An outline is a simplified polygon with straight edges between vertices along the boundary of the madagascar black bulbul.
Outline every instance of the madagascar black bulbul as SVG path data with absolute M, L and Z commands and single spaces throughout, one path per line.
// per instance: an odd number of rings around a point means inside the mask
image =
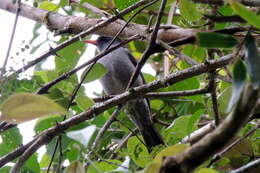
M 100 80 L 103 87 L 106 93 L 106 94 L 113 95 L 120 94 L 125 92 L 126 88 L 137 63 L 135 59 L 126 48 L 121 47 L 101 58 L 98 62 L 105 66 L 108 71 Z M 131 120 L 135 123 L 144 139 L 144 141 L 149 151 L 151 151 L 151 148 L 155 146 L 164 143 L 160 135 L 152 124 L 150 107 L 147 99 L 140 98 L 142 99 L 137 99 L 128 101 L 126 107 L 127 112 Z M 112 40 L 112 37 L 106 37 L 102 36 L 95 40 L 89 40 L 84 42 L 95 44 L 100 52 L 105 50 Z M 133 85 L 133 87 L 139 86 L 145 84 L 144 79 L 142 75 L 139 76 Z M 112 46 L 120 43 L 120 39 L 116 39 L 112 45 Z

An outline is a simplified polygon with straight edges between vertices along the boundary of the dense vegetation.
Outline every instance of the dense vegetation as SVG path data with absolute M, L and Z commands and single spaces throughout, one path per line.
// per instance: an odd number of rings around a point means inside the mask
M 24 67 L 17 69 L 10 61 L 10 57 L 16 59 L 19 55 L 7 56 L 6 62 L 10 69 L 5 65 L 1 68 L 1 91 L 0 156 L 0 172 L 30 172 L 34 173 L 45 172 L 87 173 L 114 172 L 136 172 L 141 170 L 146 173 L 191 172 L 201 173 L 230 172 L 236 173 L 244 171 L 255 173 L 260 171 L 259 163 L 260 149 L 259 112 L 260 58 L 258 45 L 259 39 L 260 19 L 259 10 L 260 4 L 258 0 L 153 0 L 56 0 L 1 0 L 0 9 L 14 13 L 18 18 L 22 16 L 36 21 L 33 31 L 33 38 L 28 38 L 22 50 L 30 49 L 31 57 L 44 44 L 51 44 L 50 49 L 32 61 L 24 60 Z M 95 61 L 108 53 L 113 47 L 97 54 L 94 60 L 85 60 L 83 65 L 77 66 L 88 45 L 81 41 L 89 38 L 93 34 L 119 37 L 138 61 L 137 74 L 145 63 L 157 74 L 143 73 L 146 84 L 136 88 L 130 88 L 124 93 L 117 96 L 108 96 L 96 91 L 93 98 L 86 93 L 89 83 L 102 77 L 108 70 Z M 138 97 L 149 98 L 154 124 L 162 136 L 165 144 L 156 147 L 149 153 L 132 121 L 128 117 L 126 111 L 118 106 Z M 22 140 L 23 136 L 15 123 L 27 121 L 38 117 L 34 127 L 27 127 L 33 129 L 36 135 L 32 141 L 23 145 Z M 43 65 L 50 56 L 54 57 L 55 69 L 44 69 Z M 41 31 L 43 27 L 49 29 L 44 42 L 40 43 L 36 40 L 42 36 Z M 30 68 L 35 69 L 29 78 L 22 75 Z M 41 157 L 36 151 L 42 146 L 46 146 L 45 152 Z M 81 69 L 85 69 L 80 77 L 75 73 Z

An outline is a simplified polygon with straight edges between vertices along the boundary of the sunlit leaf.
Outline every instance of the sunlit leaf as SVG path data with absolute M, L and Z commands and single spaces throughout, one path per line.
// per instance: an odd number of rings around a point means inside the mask
M 68 173 L 85 173 L 86 172 L 82 163 L 78 161 L 76 161 L 72 163 L 65 169 L 65 171 L 63 172 Z
M 239 61 L 234 65 L 233 74 L 233 87 L 231 99 L 230 98 L 229 105 L 227 111 L 228 112 L 230 112 L 234 105 L 236 105 L 243 92 L 244 84 L 245 86 L 246 77 L 247 71 L 246 73 L 246 68 L 244 64 L 241 60 L 237 60 Z
M 197 34 L 198 39 L 198 43 L 201 47 L 210 48 L 230 48 L 234 47 L 237 43 L 237 42 L 236 38 L 230 35 L 213 32 L 200 32 L 198 33 Z
M 79 106 L 82 111 L 83 109 L 83 111 L 87 109 L 93 105 L 94 105 L 94 101 L 88 97 L 86 96 L 79 96 L 76 98 L 76 102 L 78 106 Z
M 92 126 L 89 126 L 83 129 L 69 132 L 67 134 L 68 137 L 73 139 L 79 142 L 85 147 L 87 147 L 92 136 L 96 130 L 96 126 L 94 125 L 90 125 Z
M 66 114 L 67 112 L 64 108 L 59 105 L 52 100 L 42 95 L 40 95 L 29 93 L 18 93 L 11 96 L 2 104 L 1 109 L 1 113 L 0 120 L 13 123 L 19 123 L 27 121 L 44 116 L 50 115 L 53 114 Z
M 233 10 L 245 20 L 250 24 L 254 26 L 259 29 L 260 29 L 260 16 L 255 13 L 248 8 L 238 2 L 236 1 L 238 0 L 231 0 L 230 4 Z
M 45 1 L 41 3 L 38 8 L 39 8 L 50 11 L 57 11 L 58 9 L 58 5 L 57 5 L 53 3 L 48 1 Z
M 195 3 L 190 0 L 181 0 L 180 3 L 180 12 L 181 14 L 186 20 L 191 21 L 195 21 L 202 17 L 202 15 L 198 12 Z
M 258 89 L 260 84 L 260 64 L 260 57 L 257 46 L 256 42 L 254 38 L 254 37 L 249 34 L 245 39 L 245 50 L 246 48 L 245 57 L 246 55 L 245 59 L 247 64 L 247 69 L 251 79 L 254 89 Z
M 198 170 L 193 173 L 217 173 L 219 172 L 211 168 L 202 168 Z

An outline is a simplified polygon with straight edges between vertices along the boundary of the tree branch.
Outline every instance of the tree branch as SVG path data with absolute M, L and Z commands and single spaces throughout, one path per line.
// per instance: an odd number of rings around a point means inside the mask
M 153 82 L 134 88 L 134 92 L 127 91 L 117 96 L 102 103 L 94 105 L 89 109 L 75 116 L 60 123 L 56 126 L 48 129 L 41 133 L 34 141 L 41 137 L 42 139 L 38 141 L 42 142 L 36 145 L 38 148 L 47 143 L 54 137 L 60 134 L 70 127 L 78 124 L 86 120 L 94 117 L 108 109 L 112 107 L 126 102 L 131 99 L 136 99 L 137 96 L 141 96 L 150 91 L 165 87 L 192 77 L 202 74 L 211 70 L 219 68 L 224 66 L 230 63 L 233 58 L 234 54 L 229 54 L 217 60 L 210 60 L 205 63 L 199 64 L 187 69 L 173 73 L 162 79 L 153 81 Z M 0 159 L 0 167 L 19 156 L 29 147 L 21 147 L 16 150 L 1 158 Z M 32 142 L 26 145 L 31 146 Z M 36 152 L 36 147 L 32 149 Z

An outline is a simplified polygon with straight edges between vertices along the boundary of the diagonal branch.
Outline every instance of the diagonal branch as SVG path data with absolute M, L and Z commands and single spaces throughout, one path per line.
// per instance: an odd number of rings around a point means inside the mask
M 153 91 L 173 84 L 195 76 L 200 75 L 211 70 L 215 69 L 220 68 L 228 64 L 232 61 L 234 54 L 229 54 L 217 60 L 210 60 L 205 63 L 199 64 L 187 69 L 173 73 L 162 79 L 153 81 L 153 82 L 134 88 L 134 92 L 130 92 L 128 91 L 121 94 L 117 96 L 102 103 L 94 105 L 89 109 L 82 113 L 64 121 L 60 123 L 56 126 L 48 129 L 40 134 L 34 141 L 41 137 L 40 144 L 37 144 L 37 148 L 32 148 L 35 152 L 38 148 L 47 143 L 53 138 L 72 126 L 76 125 L 84 121 L 92 118 L 112 107 L 126 102 L 131 99 L 136 99 L 137 96 L 141 96 L 150 91 Z M 26 145 L 28 147 L 21 147 L 5 156 L 0 159 L 0 167 L 4 165 L 10 161 L 20 156 L 23 152 L 27 150 L 27 148 L 34 142 L 30 142 L 30 143 Z

